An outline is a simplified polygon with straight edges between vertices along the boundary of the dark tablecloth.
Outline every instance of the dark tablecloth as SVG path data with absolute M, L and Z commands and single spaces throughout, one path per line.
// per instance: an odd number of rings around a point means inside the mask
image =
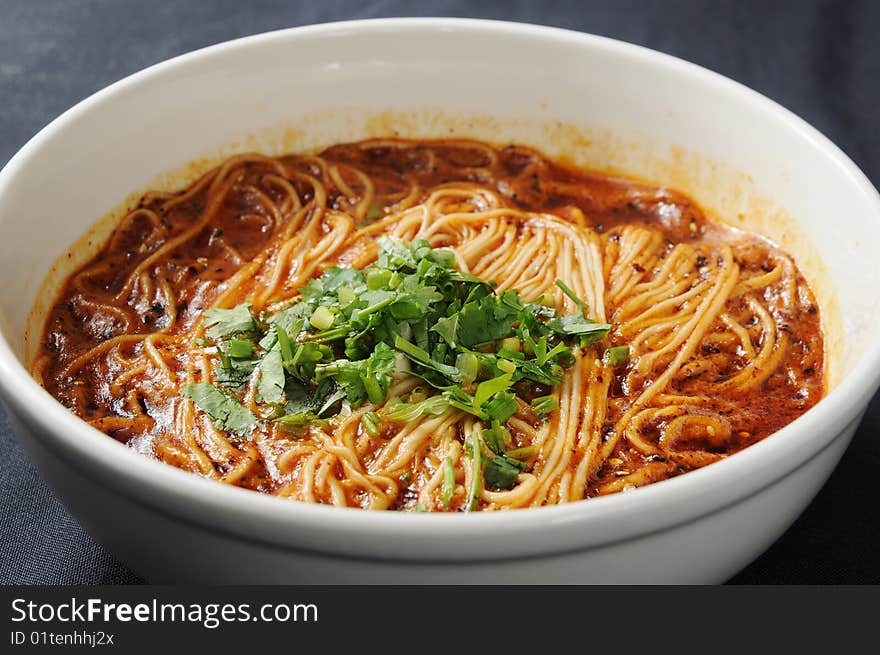
M 218 0 L 209 2 L 0 0 L 0 162 L 5 163 L 23 143 L 47 122 L 79 100 L 115 80 L 168 57 L 228 39 L 274 29 L 333 20 L 408 15 L 481 17 L 540 23 L 610 36 L 670 53 L 732 77 L 788 107 L 825 133 L 856 161 L 876 185 L 880 185 L 880 1 L 844 2 L 809 0 L 787 2 L 601 1 L 469 2 L 436 0 L 432 2 L 315 2 Z M 880 402 L 875 398 L 859 431 L 835 474 L 800 519 L 770 550 L 732 580 L 737 583 L 877 583 L 880 579 L 880 559 L 875 553 L 880 541 L 880 478 L 875 471 L 880 460 Z M 0 408 L 0 584 L 136 583 L 140 581 L 88 536 L 53 495 L 17 443 Z

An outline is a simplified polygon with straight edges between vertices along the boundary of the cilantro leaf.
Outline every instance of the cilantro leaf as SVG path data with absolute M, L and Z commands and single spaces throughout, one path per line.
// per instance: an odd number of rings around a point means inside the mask
M 250 303 L 243 303 L 231 309 L 216 308 L 205 311 L 203 315 L 204 324 L 207 328 L 206 333 L 209 338 L 216 340 L 232 335 L 253 331 L 256 326 L 250 311 Z
M 265 354 L 259 364 L 260 372 L 260 377 L 257 388 L 262 400 L 269 403 L 276 403 L 282 401 L 285 382 L 284 370 L 282 364 L 280 349 L 276 347 Z
M 458 378 L 459 372 L 457 368 L 433 360 L 427 352 L 411 343 L 398 334 L 395 339 L 395 348 L 400 351 L 413 361 L 436 371 L 454 380 Z
M 185 388 L 184 395 L 192 400 L 199 408 L 210 416 L 221 429 L 242 437 L 255 429 L 257 425 L 257 420 L 250 410 L 241 405 L 239 401 L 230 394 L 226 393 L 209 383 L 192 383 Z
M 217 348 L 217 352 L 219 361 L 214 371 L 215 377 L 215 381 L 219 384 L 239 391 L 248 381 L 258 363 L 257 358 L 240 358 L 230 357 L 227 353 L 228 343 L 221 343 Z
M 495 295 L 487 295 L 478 300 L 465 303 L 458 313 L 446 319 L 440 319 L 434 328 L 452 348 L 462 346 L 470 348 L 509 336 L 513 330 L 513 324 L 517 317 L 517 311 L 506 304 L 499 302 Z
M 474 394 L 473 404 L 476 409 L 481 410 L 490 398 L 497 393 L 506 391 L 511 387 L 513 382 L 511 374 L 507 373 L 486 381 L 479 383 Z
M 567 297 L 573 301 L 576 306 L 580 308 L 584 312 L 589 312 L 589 305 L 581 299 L 561 280 L 557 279 L 555 282 L 556 286 L 560 288 Z
M 506 490 L 513 487 L 519 474 L 525 469 L 525 465 L 520 461 L 501 455 L 496 455 L 487 462 L 484 472 L 484 478 L 486 486 L 491 489 L 498 490 Z
M 415 403 L 396 403 L 390 406 L 382 415 L 388 421 L 405 424 L 413 421 L 425 415 L 439 415 L 446 411 L 450 405 L 449 399 L 442 395 L 436 395 Z
M 597 323 L 581 316 L 577 315 L 566 315 L 549 321 L 546 325 L 549 329 L 560 335 L 595 335 L 595 341 L 605 337 L 611 329 L 612 325 L 603 323 Z

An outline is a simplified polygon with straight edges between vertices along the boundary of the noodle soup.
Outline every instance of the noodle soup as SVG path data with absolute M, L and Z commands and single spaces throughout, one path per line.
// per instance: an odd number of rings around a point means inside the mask
M 472 511 L 557 504 L 631 489 L 711 464 L 768 436 L 813 406 L 824 394 L 823 340 L 816 300 L 791 258 L 768 240 L 711 220 L 690 199 L 675 191 L 573 169 L 528 148 L 459 140 L 417 141 L 390 139 L 336 145 L 316 155 L 236 155 L 177 193 L 146 192 L 93 260 L 69 278 L 49 316 L 33 374 L 53 396 L 91 425 L 149 457 L 218 481 L 302 501 L 368 508 L 422 511 Z

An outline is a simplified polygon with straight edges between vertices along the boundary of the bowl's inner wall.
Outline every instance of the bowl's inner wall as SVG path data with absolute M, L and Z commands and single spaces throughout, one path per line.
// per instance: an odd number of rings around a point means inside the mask
M 152 187 L 177 188 L 223 157 L 247 149 L 276 154 L 372 136 L 473 137 L 496 142 L 519 141 L 594 168 L 627 173 L 682 190 L 726 222 L 766 234 L 793 255 L 817 293 L 826 326 L 832 385 L 856 363 L 868 340 L 877 311 L 880 265 L 872 254 L 880 240 L 880 228 L 869 193 L 859 190 L 845 167 L 822 153 L 820 146 L 794 128 L 789 117 L 765 102 L 695 68 L 639 50 L 569 34 L 527 32 L 513 27 L 487 33 L 484 28 L 460 26 L 454 30 L 397 27 L 392 39 L 377 26 L 334 26 L 295 35 L 279 34 L 246 43 L 235 43 L 153 70 L 88 102 L 51 128 L 4 172 L 0 185 L 0 221 L 4 255 L 0 260 L 0 319 L 8 341 L 24 361 L 34 353 L 53 286 L 92 255 L 137 191 Z M 108 215 L 82 237 L 98 217 Z M 30 323 L 27 311 L 37 301 Z

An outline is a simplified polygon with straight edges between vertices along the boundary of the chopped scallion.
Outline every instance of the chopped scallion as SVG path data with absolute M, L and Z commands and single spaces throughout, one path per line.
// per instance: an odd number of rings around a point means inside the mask
M 309 322 L 314 328 L 322 331 L 327 330 L 332 326 L 334 320 L 334 316 L 331 310 L 324 306 L 318 306 L 309 319 Z
M 538 397 L 533 399 L 531 403 L 532 408 L 538 416 L 543 416 L 548 414 L 558 408 L 558 401 L 554 396 L 549 395 Z
M 442 501 L 445 509 L 449 509 L 453 496 L 455 488 L 455 472 L 453 462 L 451 457 L 446 457 L 443 466 L 443 472 Z
M 373 437 L 378 437 L 381 433 L 382 420 L 376 412 L 371 411 L 365 413 L 361 419 L 361 423 L 368 434 Z
M 506 373 L 514 373 L 516 370 L 516 364 L 509 360 L 501 359 L 496 363 L 499 369 Z
M 458 355 L 454 364 L 458 370 L 463 381 L 468 382 L 472 382 L 476 379 L 479 372 L 479 361 L 476 355 L 470 352 L 465 352 Z
M 481 445 L 477 436 L 476 432 L 471 432 L 466 439 L 466 443 L 472 462 L 472 471 L 468 495 L 467 511 L 472 511 L 476 509 L 478 505 L 482 487 L 482 458 Z
M 521 352 L 521 342 L 519 338 L 515 337 L 509 337 L 501 340 L 500 344 L 500 348 L 503 349 L 516 352 Z
M 348 287 L 340 287 L 337 291 L 337 296 L 341 305 L 345 306 L 355 301 L 357 297 L 356 292 L 352 289 Z
M 623 346 L 617 346 L 606 349 L 603 355 L 603 361 L 609 365 L 614 367 L 622 365 L 628 361 L 629 355 L 629 347 L 625 345 Z
M 534 445 L 530 445 L 510 450 L 504 452 L 504 455 L 509 458 L 521 461 L 525 461 L 535 457 L 538 453 L 538 447 Z

